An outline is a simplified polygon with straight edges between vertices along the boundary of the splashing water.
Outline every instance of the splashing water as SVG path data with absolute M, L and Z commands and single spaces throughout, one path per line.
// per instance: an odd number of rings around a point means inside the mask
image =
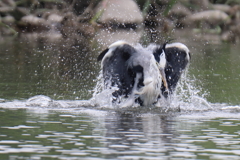
M 206 100 L 206 98 L 207 94 L 208 96 L 208 91 L 202 91 L 202 89 L 195 85 L 196 79 L 193 77 L 192 79 L 187 73 L 187 71 L 185 71 L 182 76 L 176 89 L 176 93 L 174 93 L 171 103 L 172 107 L 173 106 L 179 105 L 181 108 L 181 110 L 207 110 L 212 109 L 211 103 Z
M 54 100 L 49 97 L 43 95 L 39 95 L 32 97 L 25 101 L 20 101 L 16 100 L 11 102 L 5 101 L 0 102 L 0 108 L 44 108 L 54 110 L 66 110 L 73 109 L 73 111 L 79 110 L 83 111 L 87 109 L 107 110 L 120 111 L 127 111 L 139 113 L 145 113 L 150 111 L 153 113 L 168 113 L 169 111 L 187 113 L 192 113 L 202 111 L 215 111 L 234 112 L 240 112 L 240 106 L 229 106 L 225 104 L 213 104 L 207 101 L 205 98 L 208 94 L 207 91 L 204 92 L 199 88 L 195 85 L 196 80 L 185 73 L 183 75 L 176 89 L 176 92 L 167 99 L 161 99 L 157 105 L 153 106 L 139 106 L 139 104 L 134 104 L 130 107 L 122 108 L 118 105 L 112 103 L 112 92 L 116 90 L 116 88 L 108 89 L 104 89 L 103 84 L 101 71 L 98 77 L 97 82 L 92 98 L 88 100 Z M 122 99 L 124 104 L 127 99 Z
M 213 109 L 211 104 L 205 98 L 208 94 L 207 90 L 203 92 L 200 88 L 195 85 L 195 78 L 191 78 L 187 73 L 187 71 L 185 71 L 182 76 L 176 89 L 176 92 L 167 99 L 162 98 L 154 107 L 157 108 L 164 108 L 164 111 L 172 110 L 199 111 Z M 102 72 L 100 72 L 94 92 L 92 99 L 90 101 L 100 108 L 119 109 L 121 109 L 120 105 L 113 104 L 112 101 L 113 98 L 112 93 L 114 91 L 118 88 L 104 89 L 102 78 Z M 144 108 L 138 104 L 134 103 L 130 108 L 142 108 L 140 109 Z M 123 103 L 127 101 L 126 99 L 122 98 Z M 151 110 L 154 106 L 150 106 Z
M 112 100 L 115 98 L 112 95 L 112 93 L 118 89 L 117 87 L 113 87 L 106 89 L 104 89 L 104 84 L 102 76 L 103 77 L 102 71 L 100 71 L 99 76 L 98 76 L 96 85 L 94 89 L 93 97 L 90 99 L 91 103 L 98 107 L 99 108 L 117 109 L 121 106 L 125 105 L 124 104 L 124 103 L 128 103 L 128 99 L 121 97 L 120 97 L 117 99 L 123 103 L 118 104 L 118 105 L 113 103 Z M 139 106 L 137 104 L 133 104 L 132 108 L 133 107 Z
M 124 103 L 128 103 L 127 100 L 122 97 L 120 98 L 121 104 L 116 104 L 112 103 L 113 98 L 112 93 L 118 89 L 115 86 L 110 89 L 104 89 L 104 85 L 102 72 L 100 71 L 99 75 L 96 81 L 97 82 L 94 91 L 92 98 L 88 100 L 54 100 L 49 97 L 43 95 L 39 95 L 32 97 L 25 101 L 17 101 L 9 102 L 1 101 L 0 106 L 2 108 L 27 108 L 31 107 L 58 109 L 76 108 L 81 109 L 91 108 L 103 110 L 115 110 L 126 111 L 124 110 L 140 112 L 154 111 L 154 113 L 165 113 L 169 111 L 193 112 L 196 111 L 210 111 L 219 109 L 222 110 L 239 110 L 240 107 L 234 106 L 227 106 L 223 104 L 212 104 L 206 100 L 205 96 L 209 95 L 207 91 L 202 91 L 202 89 L 196 85 L 196 79 L 188 75 L 186 70 L 183 74 L 176 89 L 176 92 L 167 99 L 162 98 L 155 106 L 139 106 L 139 104 L 134 103 L 131 107 L 121 108 L 120 106 Z
M 102 79 L 103 75 L 101 70 L 98 77 L 96 85 L 93 91 L 94 91 L 93 96 L 90 100 L 94 105 L 101 106 L 101 107 L 108 106 L 110 108 L 114 107 L 112 105 L 112 94 L 111 94 L 113 90 L 114 89 L 110 90 L 112 89 L 106 90 L 108 89 L 104 90 L 103 88 L 104 88 Z

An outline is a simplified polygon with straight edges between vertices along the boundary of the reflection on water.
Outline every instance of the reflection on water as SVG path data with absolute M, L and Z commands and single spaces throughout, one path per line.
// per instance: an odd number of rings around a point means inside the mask
M 139 115 L 132 113 L 124 113 L 89 110 L 78 110 L 52 111 L 39 108 L 31 110 L 20 109 L 16 110 L 1 109 L 0 114 L 0 124 L 1 128 L 0 137 L 0 159 L 47 159 L 51 158 L 62 159 L 77 159 L 85 157 L 87 159 L 97 158 L 102 159 L 149 159 L 153 158 L 158 159 L 227 159 L 225 158 L 237 159 L 240 153 L 239 136 L 239 126 L 240 124 L 239 115 L 228 115 L 232 118 L 213 118 L 217 115 L 211 116 L 211 112 L 202 114 L 190 115 L 182 115 L 182 116 L 171 114 L 166 115 L 156 114 L 143 114 Z

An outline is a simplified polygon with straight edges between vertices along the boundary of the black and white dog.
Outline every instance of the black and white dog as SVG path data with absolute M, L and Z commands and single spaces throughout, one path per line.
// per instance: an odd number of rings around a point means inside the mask
M 104 89 L 108 89 L 115 88 L 112 93 L 114 103 L 122 103 L 120 106 L 131 106 L 135 102 L 141 104 L 139 105 L 147 106 L 156 104 L 160 98 L 164 97 L 167 98 L 169 94 L 173 93 L 175 89 L 183 71 L 187 66 L 190 60 L 190 55 L 189 50 L 184 44 L 180 43 L 165 44 L 161 46 L 159 45 L 150 45 L 146 48 L 143 48 L 141 45 L 133 46 L 123 41 L 117 41 L 111 45 L 98 56 L 98 61 L 101 61 L 101 66 L 103 77 Z M 123 103 L 121 102 L 123 98 L 125 100 Z

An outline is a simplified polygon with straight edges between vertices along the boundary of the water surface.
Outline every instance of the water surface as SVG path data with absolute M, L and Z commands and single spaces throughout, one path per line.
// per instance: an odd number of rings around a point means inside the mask
M 240 152 L 239 129 L 240 122 L 239 117 L 240 115 L 235 113 L 218 112 L 220 117 L 216 116 L 216 112 L 207 112 L 199 114 L 160 114 L 148 113 L 139 115 L 135 113 L 122 113 L 110 111 L 99 111 L 87 109 L 82 110 L 78 109 L 57 110 L 35 109 L 1 109 L 0 112 L 0 158 L 3 159 L 97 159 L 229 159 L 239 159 Z
M 191 49 L 192 58 L 188 73 L 179 86 L 176 100 L 167 108 L 134 108 L 122 110 L 106 106 L 96 106 L 94 101 L 88 101 L 92 96 L 101 65 L 95 59 L 103 49 L 120 35 L 124 37 L 124 32 L 119 33 L 115 36 L 107 37 L 112 33 L 103 31 L 98 33 L 95 39 L 73 40 L 62 40 L 53 42 L 43 39 L 30 39 L 25 38 L 0 41 L 0 134 L 0 159 L 107 159 L 239 159 L 240 151 L 240 133 L 239 129 L 240 121 L 240 98 L 239 81 L 240 69 L 238 63 L 240 59 L 239 52 L 240 46 L 231 44 L 217 43 L 180 34 L 174 38 L 178 41 L 183 42 Z M 142 42 L 147 45 L 148 43 L 141 34 L 127 31 L 125 37 L 133 36 L 137 38 L 130 39 L 131 43 Z

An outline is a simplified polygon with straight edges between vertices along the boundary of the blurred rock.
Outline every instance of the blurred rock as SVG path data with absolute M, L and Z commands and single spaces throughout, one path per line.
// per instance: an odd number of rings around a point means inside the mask
M 230 30 L 232 30 L 234 34 L 238 35 L 240 38 L 240 21 L 237 25 L 230 27 Z
M 2 18 L 2 22 L 8 25 L 13 25 L 15 22 L 15 20 L 13 16 L 7 15 L 9 16 L 6 16 Z
M 14 1 L 12 0 L 1 0 L 0 3 L 0 13 L 4 13 L 5 14 L 10 12 L 14 10 L 15 6 L 16 6 Z
M 29 13 L 29 9 L 28 9 L 24 7 L 16 7 L 16 8 L 8 13 L 9 15 L 13 16 L 16 21 L 20 21 L 22 17 L 28 15 Z
M 97 13 L 102 12 L 103 12 L 99 20 L 97 20 L 101 23 L 106 24 L 112 24 L 110 23 L 119 24 L 139 24 L 143 22 L 143 18 L 142 14 L 134 0 L 103 0 L 100 4 L 97 9 Z
M 61 23 L 63 19 L 63 16 L 61 16 L 57 14 L 53 14 L 49 15 L 47 19 L 49 22 L 56 23 Z
M 12 7 L 5 6 L 7 7 L 0 7 L 0 13 L 4 13 L 5 14 L 14 10 L 14 8 Z
M 25 23 L 38 26 L 38 25 L 42 25 L 46 23 L 45 19 L 37 17 L 33 15 L 29 15 L 24 17 L 20 20 L 24 23 Z
M 0 22 L 4 24 L 0 26 L 0 34 L 9 36 L 21 33 L 36 35 L 43 37 L 47 37 L 48 36 L 54 40 L 63 37 L 79 41 L 94 36 L 98 27 L 108 27 L 108 32 L 101 33 L 102 35 L 111 34 L 117 29 L 121 28 L 128 29 L 137 29 L 139 25 L 144 25 L 145 28 L 150 28 L 151 37 L 163 37 L 169 33 L 173 34 L 176 29 L 187 27 L 197 28 L 200 33 L 204 32 L 208 34 L 221 36 L 221 40 L 234 42 L 239 41 L 240 33 L 240 5 L 239 0 L 223 4 L 216 4 L 221 2 L 220 1 L 210 0 L 181 0 L 177 1 L 163 0 L 152 0 L 148 1 L 142 0 L 88 0 L 84 1 L 70 0 L 53 1 L 39 0 L 0 0 Z M 124 36 L 120 35 L 115 34 L 111 35 L 116 38 Z M 143 9 L 147 3 L 148 5 L 146 10 Z M 139 6 L 140 6 L 144 13 L 140 11 Z
M 180 27 L 185 26 L 182 23 L 182 19 L 192 14 L 190 10 L 186 7 L 180 3 L 176 3 L 169 12 L 168 16 L 174 23 L 176 27 Z
M 15 0 L 3 0 L 1 1 L 9 6 L 15 7 L 16 5 L 14 1 Z
M 194 5 L 196 9 L 200 11 L 201 11 L 209 9 L 210 4 L 209 0 L 189 0 L 189 1 L 193 7 Z
M 51 28 L 50 29 L 51 32 L 59 32 L 61 29 L 62 25 L 61 25 L 64 18 L 64 17 L 58 14 L 54 13 L 52 14 L 51 14 L 47 17 L 47 21 L 49 24 Z
M 234 5 L 234 6 L 230 8 L 229 13 L 230 17 L 235 21 L 238 21 L 239 23 L 240 19 L 240 5 Z
M 18 25 L 22 30 L 24 32 L 39 32 L 49 30 L 49 24 L 45 19 L 37 17 L 33 15 L 28 15 L 23 17 L 22 17 L 21 21 L 18 24 Z
M 192 14 L 190 10 L 186 7 L 183 5 L 179 3 L 176 3 L 169 12 L 169 15 L 171 19 L 179 19 L 183 18 Z
M 77 40 L 79 41 L 84 40 L 87 38 L 85 37 L 90 37 L 94 35 L 95 31 L 94 27 L 89 23 L 79 23 L 78 21 L 78 17 L 74 14 L 71 11 L 64 16 L 62 23 L 61 21 L 61 32 L 64 38 L 69 38 L 73 40 Z
M 64 17 L 60 15 L 55 13 L 51 13 L 49 16 L 48 14 L 47 21 L 50 27 L 48 33 L 46 34 L 49 34 L 45 36 L 48 37 L 49 40 L 53 40 L 53 41 L 61 38 L 62 36 L 61 32 L 62 26 L 62 22 L 64 18 Z M 51 36 L 48 36 L 49 35 Z
M 202 27 L 199 25 L 203 25 L 203 23 L 206 23 L 212 26 L 216 26 L 215 27 L 222 24 L 228 24 L 230 22 L 230 18 L 225 12 L 217 10 L 207 10 L 209 11 L 204 11 L 196 13 L 192 15 L 187 16 L 183 21 L 183 24 L 188 27 Z
M 227 13 L 229 12 L 231 7 L 229 5 L 219 4 L 216 4 L 212 5 L 212 8 L 215 10 L 217 10 Z
M 240 21 L 239 23 L 229 27 L 229 30 L 226 30 L 222 35 L 222 39 L 223 41 L 234 42 L 239 42 L 240 40 Z
M 234 32 L 228 31 L 224 31 L 226 32 L 222 33 L 221 38 L 222 41 L 229 42 L 234 42 L 235 37 L 233 33 Z
M 1 98 L 0 99 L 0 103 L 6 102 L 6 100 Z
M 95 38 L 98 43 L 102 45 L 102 48 L 106 48 L 111 44 L 119 40 L 123 40 L 131 44 L 136 44 L 140 39 L 142 35 L 142 33 L 141 31 L 127 30 L 122 30 L 112 31 L 108 29 L 101 29 L 95 34 Z

